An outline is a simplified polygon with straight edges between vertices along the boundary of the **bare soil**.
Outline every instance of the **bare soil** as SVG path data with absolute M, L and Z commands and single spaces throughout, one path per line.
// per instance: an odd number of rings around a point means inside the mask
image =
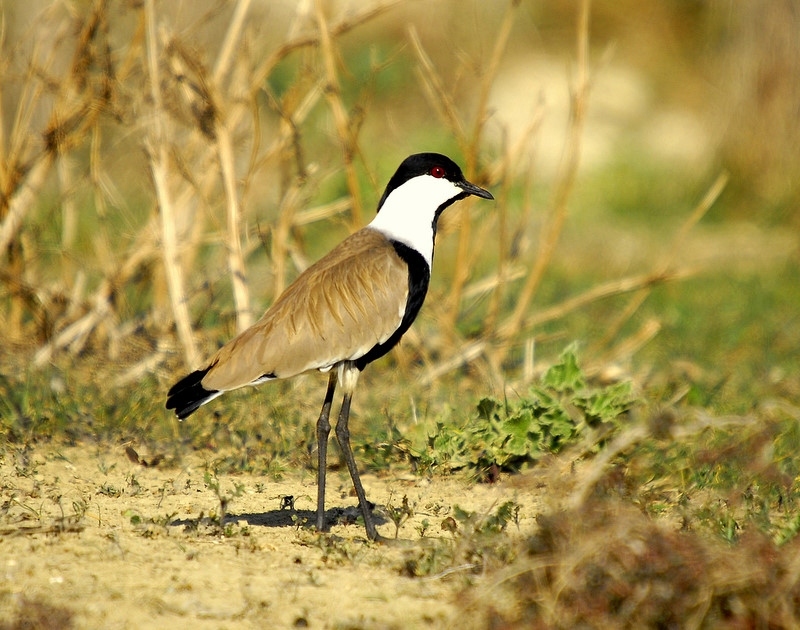
M 193 627 L 198 628 L 277 627 L 344 628 L 431 628 L 447 626 L 457 611 L 457 593 L 484 578 L 468 563 L 422 577 L 411 577 L 406 567 L 437 539 L 456 535 L 440 527 L 457 505 L 466 510 L 489 513 L 504 501 L 513 500 L 520 504 L 519 523 L 510 525 L 514 537 L 532 531 L 539 499 L 528 491 L 523 495 L 503 481 L 490 485 L 452 478 L 423 479 L 406 473 L 383 478 L 363 475 L 368 497 L 379 506 L 400 506 L 405 495 L 415 514 L 399 528 L 400 544 L 368 544 L 360 524 L 334 524 L 329 535 L 320 536 L 297 522 L 312 521 L 316 490 L 312 472 L 289 474 L 281 480 L 245 474 L 219 477 L 219 490 L 206 483 L 204 461 L 192 453 L 178 466 L 163 462 L 151 467 L 133 461 L 121 446 L 57 447 L 49 444 L 26 452 L 8 449 L 0 464 L 3 497 L 0 515 L 0 628 L 30 627 L 123 628 Z M 328 515 L 346 523 L 357 505 L 345 470 L 328 474 Z M 396 525 L 385 516 L 379 519 L 379 533 L 394 539 Z M 229 498 L 222 525 L 220 496 Z M 429 525 L 422 537 L 420 531 L 426 519 Z

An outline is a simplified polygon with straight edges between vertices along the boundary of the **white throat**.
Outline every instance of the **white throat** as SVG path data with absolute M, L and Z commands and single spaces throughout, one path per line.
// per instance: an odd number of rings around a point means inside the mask
M 465 192 L 448 180 L 427 175 L 420 175 L 409 180 L 391 192 L 385 200 L 383 205 L 369 226 L 381 232 L 389 239 L 401 242 L 416 250 L 423 256 L 430 267 L 432 263 L 434 242 L 434 233 L 433 222 L 437 210 L 443 204 Z

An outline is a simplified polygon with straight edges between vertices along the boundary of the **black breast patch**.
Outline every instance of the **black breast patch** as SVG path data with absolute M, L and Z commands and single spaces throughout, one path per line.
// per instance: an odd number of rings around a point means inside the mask
M 426 260 L 418 251 L 399 241 L 390 241 L 396 252 L 408 267 L 408 295 L 404 314 L 399 327 L 385 342 L 376 345 L 365 354 L 354 361 L 357 368 L 361 371 L 369 363 L 383 356 L 397 344 L 402 336 L 410 327 L 418 315 L 427 293 L 430 277 L 430 268 Z

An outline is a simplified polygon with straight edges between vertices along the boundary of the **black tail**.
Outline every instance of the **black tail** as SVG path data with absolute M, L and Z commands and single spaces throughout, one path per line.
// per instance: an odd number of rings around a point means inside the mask
M 221 393 L 216 390 L 206 390 L 200 382 L 212 366 L 202 370 L 194 371 L 179 381 L 169 390 L 166 405 L 166 409 L 174 409 L 178 418 L 183 419 L 189 416 L 202 405 Z

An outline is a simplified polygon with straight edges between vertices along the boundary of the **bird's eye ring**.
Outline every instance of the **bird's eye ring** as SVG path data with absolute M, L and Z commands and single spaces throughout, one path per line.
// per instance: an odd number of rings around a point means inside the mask
M 444 177 L 445 173 L 445 169 L 443 167 L 439 166 L 435 166 L 431 168 L 430 173 L 434 178 L 440 178 Z

